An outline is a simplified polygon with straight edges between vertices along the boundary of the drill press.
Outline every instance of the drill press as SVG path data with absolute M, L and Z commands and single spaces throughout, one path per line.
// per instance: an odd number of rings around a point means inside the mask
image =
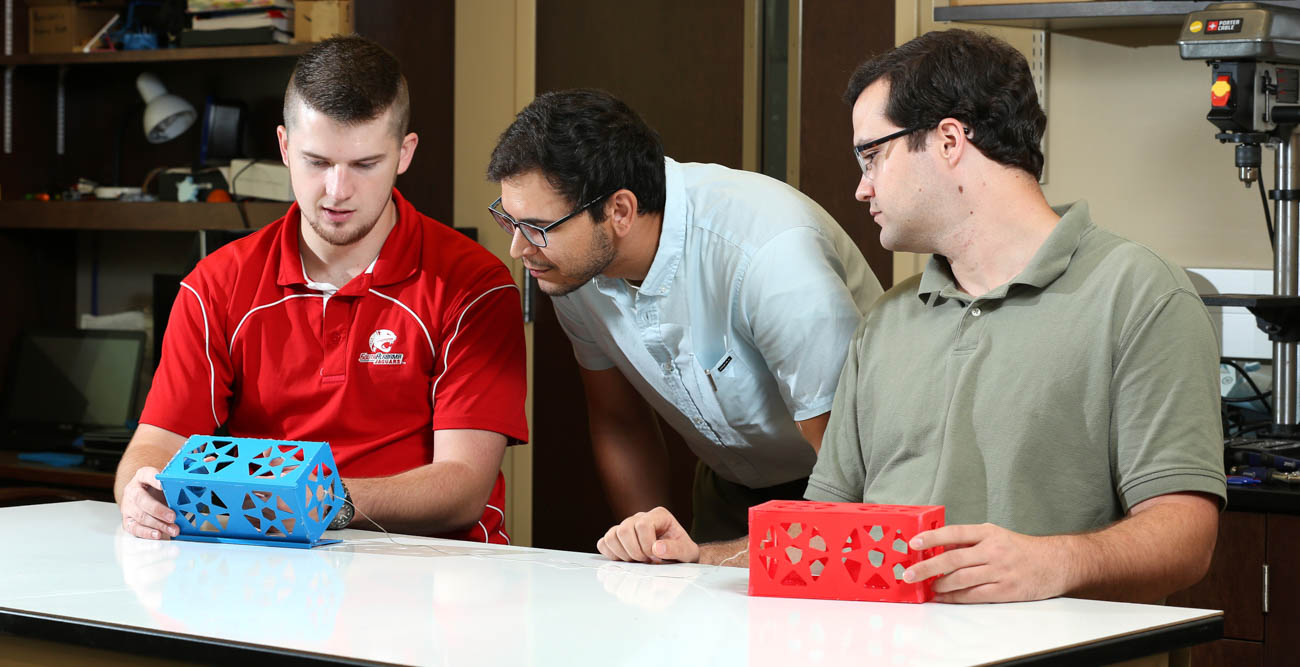
M 1264 202 L 1265 217 L 1274 251 L 1274 295 L 1221 295 L 1204 297 L 1207 305 L 1247 307 L 1256 315 L 1260 328 L 1268 334 L 1273 344 L 1273 423 L 1268 436 L 1285 440 L 1300 440 L 1297 412 L 1297 344 L 1300 340 L 1300 191 L 1300 172 L 1296 164 L 1300 142 L 1297 126 L 1300 122 L 1300 9 L 1263 3 L 1239 2 L 1213 4 L 1186 17 L 1178 42 L 1183 60 L 1205 60 L 1211 69 L 1210 108 L 1206 118 L 1219 130 L 1214 136 L 1221 142 L 1235 144 L 1237 175 L 1247 188 L 1256 183 L 1264 199 L 1264 190 L 1259 171 L 1263 146 L 1275 149 L 1274 188 L 1267 194 L 1273 205 L 1270 219 L 1268 201 Z

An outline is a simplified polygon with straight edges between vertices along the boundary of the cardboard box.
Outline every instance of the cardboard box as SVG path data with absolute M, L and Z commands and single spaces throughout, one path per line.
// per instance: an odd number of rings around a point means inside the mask
M 35 0 L 29 0 L 29 53 L 59 53 L 80 51 L 83 45 L 94 37 L 99 30 L 117 13 L 110 9 L 81 8 L 70 4 L 52 4 Z
M 352 0 L 298 0 L 294 6 L 294 41 L 298 43 L 309 43 L 318 42 L 336 35 L 348 35 L 354 33 L 354 9 Z
M 231 184 L 229 190 L 232 195 L 242 197 L 254 197 L 276 201 L 291 202 L 295 200 L 290 179 L 288 167 L 277 161 L 267 160 L 258 161 L 243 159 L 233 159 L 230 165 L 226 181 Z

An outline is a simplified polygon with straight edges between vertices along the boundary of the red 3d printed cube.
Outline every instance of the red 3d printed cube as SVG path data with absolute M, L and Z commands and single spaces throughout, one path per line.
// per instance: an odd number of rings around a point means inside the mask
M 906 584 L 901 578 L 906 567 L 943 552 L 941 547 L 915 552 L 907 545 L 912 536 L 944 525 L 944 506 L 909 506 L 774 500 L 749 508 L 749 595 L 847 600 L 921 603 L 934 598 L 930 580 Z

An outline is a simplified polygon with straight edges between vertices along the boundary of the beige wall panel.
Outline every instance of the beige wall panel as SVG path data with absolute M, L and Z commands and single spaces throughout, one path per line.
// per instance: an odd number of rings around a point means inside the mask
M 485 209 L 500 194 L 499 186 L 486 180 L 485 173 L 491 150 L 501 132 L 510 124 L 516 112 L 533 98 L 535 50 L 535 0 L 457 0 L 455 11 L 456 24 L 454 150 L 454 225 L 478 228 L 479 241 L 508 265 L 518 284 L 522 283 L 522 266 L 509 257 L 509 237 L 501 232 Z M 506 526 L 514 544 L 532 545 L 532 444 L 509 447 L 503 465 L 507 486 Z M 526 406 L 531 432 L 532 416 L 532 325 L 525 325 L 528 361 L 529 395 Z
M 1054 205 L 1086 197 L 1097 224 L 1149 246 L 1183 267 L 1271 268 L 1272 263 L 1258 193 L 1244 188 L 1236 179 L 1232 145 L 1221 145 L 1212 137 L 1216 130 L 1204 119 L 1208 108 L 1209 71 L 1203 62 L 1179 60 L 1176 45 L 1130 48 L 1056 34 L 1050 37 L 1048 168 L 1053 177 L 1043 190 Z M 1272 151 L 1264 151 L 1265 185 L 1272 187 Z

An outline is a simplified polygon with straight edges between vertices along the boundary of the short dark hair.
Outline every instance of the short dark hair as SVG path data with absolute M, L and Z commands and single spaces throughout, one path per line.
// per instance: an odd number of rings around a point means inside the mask
M 574 89 L 544 93 L 524 108 L 501 136 L 491 155 L 486 177 L 494 183 L 538 169 L 551 185 L 574 206 L 585 204 L 593 198 L 602 198 L 590 210 L 593 221 L 604 220 L 603 198 L 620 189 L 628 189 L 636 195 L 639 213 L 663 212 L 665 200 L 665 170 L 663 149 L 658 135 L 626 104 L 604 91 L 591 89 Z
M 1046 127 L 1046 117 L 1040 105 L 1026 58 L 1004 41 L 985 34 L 958 29 L 928 33 L 862 63 L 851 76 L 844 100 L 852 106 L 868 86 L 882 78 L 891 85 L 885 114 L 889 121 L 902 128 L 934 128 L 944 118 L 953 117 L 973 129 L 972 143 L 988 158 L 1005 165 L 1020 168 L 1039 179 L 1044 163 L 1040 142 Z M 915 152 L 926 143 L 926 134 L 916 133 L 908 136 L 908 147 Z
M 309 107 L 342 124 L 349 125 L 361 124 L 376 119 L 391 107 L 395 134 L 399 140 L 406 135 L 409 123 L 410 105 L 407 84 L 398 61 L 391 53 L 372 41 L 355 34 L 329 38 L 315 45 L 298 58 L 285 93 L 283 113 L 285 126 L 290 128 L 296 102 L 300 100 Z

